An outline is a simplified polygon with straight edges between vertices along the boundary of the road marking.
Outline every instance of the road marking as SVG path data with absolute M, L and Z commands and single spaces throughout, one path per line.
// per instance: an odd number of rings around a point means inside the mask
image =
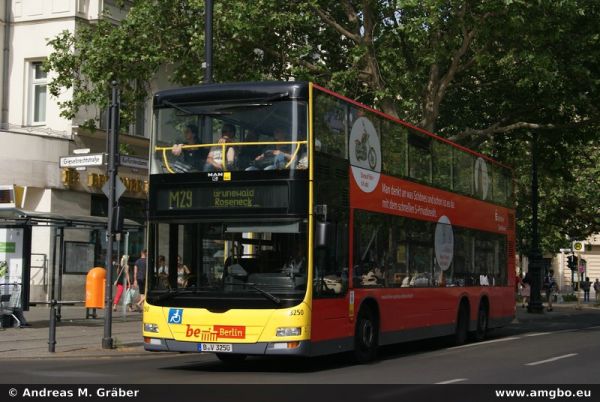
M 527 366 L 534 366 L 551 362 L 571 357 L 578 355 L 577 353 L 572 353 L 570 354 L 564 355 L 540 361 L 533 362 L 525 364 Z
M 532 337 L 546 335 L 552 334 L 549 332 L 545 332 L 543 333 L 536 333 L 526 334 L 523 336 L 528 337 Z
M 506 337 L 508 338 L 503 338 L 492 340 L 486 341 L 467 344 L 459 346 L 448 348 L 448 350 L 460 349 L 463 348 L 476 346 L 489 344 L 494 343 L 503 342 L 520 339 L 520 337 Z
M 458 379 L 454 379 L 440 382 L 434 383 L 437 384 L 449 384 L 466 381 L 469 379 L 465 378 L 456 378 Z

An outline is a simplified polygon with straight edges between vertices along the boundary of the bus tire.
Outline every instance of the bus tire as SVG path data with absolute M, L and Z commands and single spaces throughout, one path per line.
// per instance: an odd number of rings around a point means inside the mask
M 367 307 L 362 307 L 357 317 L 355 330 L 354 355 L 357 362 L 362 363 L 370 362 L 376 358 L 378 345 L 378 326 L 375 314 L 371 308 Z
M 465 344 L 467 340 L 468 335 L 469 317 L 469 312 L 468 307 L 466 303 L 461 303 L 457 316 L 457 319 L 455 329 L 455 333 L 453 337 L 453 342 L 452 342 L 455 346 L 459 346 Z
M 481 302 L 479 306 L 476 329 L 473 333 L 472 336 L 475 341 L 483 341 L 487 337 L 489 318 L 489 310 L 485 302 Z
M 248 355 L 242 354 L 220 353 L 216 353 L 217 358 L 221 361 L 228 364 L 233 364 L 241 362 L 245 360 L 247 356 Z

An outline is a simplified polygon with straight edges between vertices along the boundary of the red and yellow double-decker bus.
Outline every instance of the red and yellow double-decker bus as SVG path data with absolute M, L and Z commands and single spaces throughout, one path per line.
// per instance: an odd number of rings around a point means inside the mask
M 514 257 L 515 231 L 511 171 L 493 160 L 308 82 L 260 82 L 254 83 L 214 84 L 163 91 L 154 96 L 155 121 L 152 142 L 149 207 L 147 300 L 143 317 L 143 334 L 146 351 L 214 352 L 222 360 L 241 359 L 248 355 L 319 355 L 353 350 L 359 361 L 373 360 L 380 345 L 439 336 L 452 336 L 457 344 L 465 342 L 470 332 L 475 339 L 483 339 L 489 329 L 508 323 L 514 317 Z

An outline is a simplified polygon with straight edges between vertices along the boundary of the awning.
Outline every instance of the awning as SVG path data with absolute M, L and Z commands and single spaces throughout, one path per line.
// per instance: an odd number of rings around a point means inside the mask
M 27 211 L 17 208 L 7 208 L 5 209 L 0 209 L 0 226 L 24 226 L 29 225 L 34 226 L 52 226 L 87 229 L 104 229 L 107 227 L 108 217 L 73 215 L 57 213 Z M 144 225 L 129 219 L 125 219 L 123 225 L 123 230 L 127 232 L 142 230 Z

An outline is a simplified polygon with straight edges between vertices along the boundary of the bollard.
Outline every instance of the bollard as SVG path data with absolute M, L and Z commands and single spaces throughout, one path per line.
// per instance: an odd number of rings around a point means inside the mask
M 49 332 L 49 352 L 53 353 L 55 352 L 56 338 L 56 311 L 57 301 L 53 299 L 50 304 L 50 309 Z

